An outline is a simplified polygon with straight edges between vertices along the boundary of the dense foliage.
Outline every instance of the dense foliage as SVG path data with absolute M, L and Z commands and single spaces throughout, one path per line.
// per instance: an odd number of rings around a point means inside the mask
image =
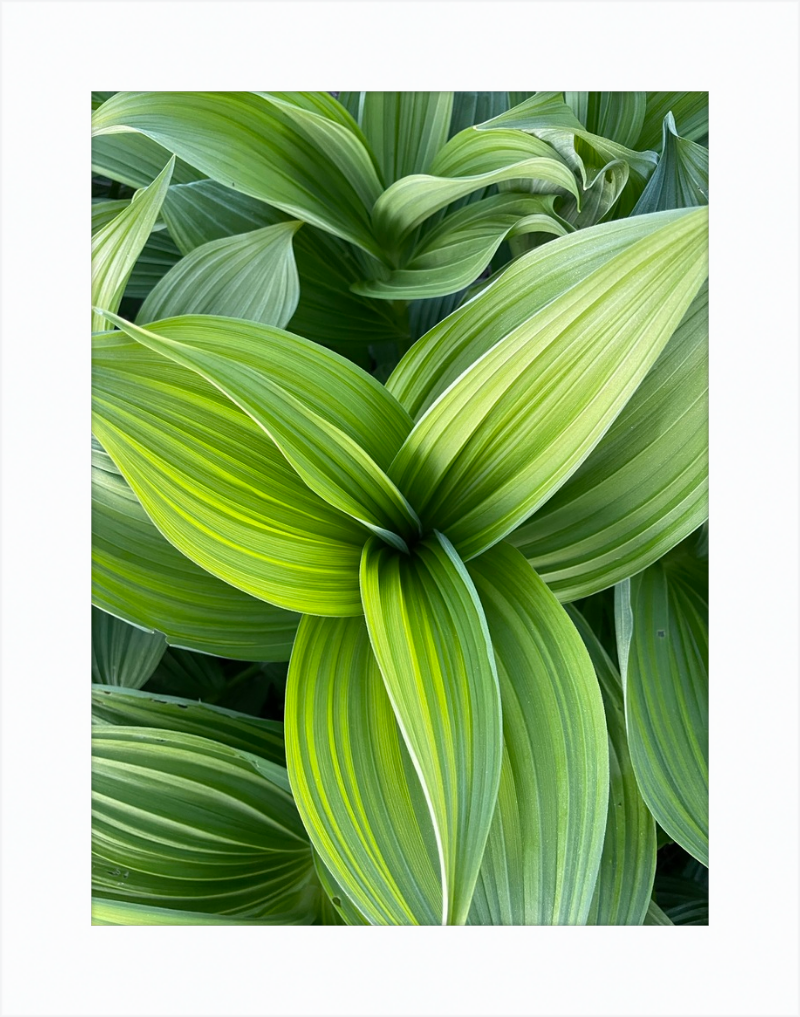
M 93 921 L 97 924 L 706 924 L 708 919 L 708 482 L 707 97 L 705 93 L 161 93 L 93 93 L 92 315 L 93 343 Z

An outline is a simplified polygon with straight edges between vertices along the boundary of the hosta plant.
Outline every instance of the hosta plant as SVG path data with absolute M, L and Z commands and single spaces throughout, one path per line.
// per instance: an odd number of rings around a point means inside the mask
M 673 924 L 707 915 L 707 104 L 700 93 L 264 93 L 95 93 L 93 97 L 93 553 L 94 921 L 99 924 Z

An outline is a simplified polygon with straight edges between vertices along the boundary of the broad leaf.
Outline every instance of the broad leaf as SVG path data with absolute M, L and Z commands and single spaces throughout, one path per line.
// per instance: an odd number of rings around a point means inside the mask
M 370 638 L 393 708 L 427 800 L 435 830 L 444 894 L 442 924 L 462 924 L 466 921 L 496 801 L 502 754 L 501 708 L 497 673 L 487 624 L 472 580 L 449 541 L 437 533 L 417 545 L 412 556 L 398 553 L 372 538 L 365 546 L 361 570 L 362 597 Z
M 143 135 L 132 133 L 93 136 L 91 146 L 92 172 L 136 189 L 145 187 L 153 182 L 170 161 L 171 155 L 170 151 Z M 172 177 L 173 184 L 181 184 L 201 179 L 205 175 L 180 159 L 176 159 Z
M 322 861 L 318 854 L 314 851 L 314 859 L 318 877 L 332 908 L 336 916 L 330 921 L 325 921 L 324 924 L 369 925 L 369 922 L 346 895 Z
M 257 918 L 273 915 L 313 921 L 318 908 L 320 891 L 309 846 L 282 767 L 259 757 L 202 737 L 158 729 L 96 725 L 93 729 L 93 887 L 102 897 L 182 910 Z
M 517 551 L 502 543 L 468 565 L 487 618 L 496 657 L 502 703 L 504 748 L 498 801 L 469 917 L 470 924 L 586 924 L 600 861 L 608 797 L 608 744 L 602 704 L 590 658 L 566 613 Z
M 606 138 L 630 149 L 634 148 L 639 138 L 644 121 L 647 102 L 646 92 L 629 92 L 564 92 L 565 100 L 583 126 L 592 134 Z
M 112 311 L 117 310 L 133 268 L 157 220 L 163 200 L 169 186 L 174 160 L 170 160 L 154 182 L 136 195 L 133 201 L 114 218 L 92 235 L 92 277 L 91 294 L 93 307 L 98 305 Z M 92 310 L 92 330 L 97 331 L 106 327 L 103 317 Z
M 455 91 L 453 95 L 453 106 L 449 132 L 449 138 L 454 136 L 467 128 L 483 122 L 506 111 L 509 107 L 509 93 L 501 91 L 482 91 L 463 92 Z
M 419 521 L 409 503 L 383 471 L 412 424 L 407 414 L 376 380 L 337 355 L 288 332 L 235 319 L 206 316 L 186 316 L 156 323 L 145 330 L 112 315 L 110 319 L 141 344 L 193 371 L 222 391 L 263 428 L 312 491 L 397 547 L 405 548 L 404 539 L 419 535 Z
M 349 905 L 374 925 L 433 925 L 442 923 L 442 889 L 438 856 L 429 811 L 417 776 L 405 746 L 371 646 L 364 619 L 326 619 L 305 617 L 300 625 L 288 676 L 285 719 L 287 766 L 297 806 L 319 858 L 346 896 L 341 898 L 345 915 Z
M 447 535 L 464 559 L 472 558 L 505 536 L 556 492 L 596 445 L 638 387 L 680 321 L 707 274 L 707 210 L 697 210 L 658 222 L 661 226 L 587 275 L 574 279 L 574 285 L 513 329 L 465 372 L 419 420 L 388 471 L 419 513 L 425 531 L 434 527 Z M 505 289 L 507 272 L 492 289 L 495 295 Z M 543 253 L 557 251 L 563 237 L 549 244 Z M 480 328 L 478 314 L 469 322 L 475 330 Z
M 621 671 L 625 688 L 625 710 L 631 756 L 642 796 L 657 822 L 675 841 L 707 867 L 708 863 L 708 629 L 707 558 L 695 558 L 687 540 L 666 557 L 617 587 L 617 633 Z
M 234 916 L 208 914 L 192 911 L 184 911 L 144 904 L 137 904 L 125 901 L 110 900 L 92 896 L 92 926 L 210 926 L 307 924 L 304 914 L 294 911 L 284 914 L 274 914 L 258 919 L 245 918 L 238 915 Z
M 708 513 L 708 287 L 703 285 L 678 328 L 640 386 L 586 461 L 532 518 L 508 536 L 509 541 L 518 548 L 563 602 L 592 594 L 646 568 L 701 525 Z
M 657 844 L 655 823 L 640 794 L 630 757 L 627 741 L 622 683 L 618 672 L 592 630 L 578 611 L 570 607 L 568 614 L 583 640 L 592 660 L 602 695 L 608 732 L 610 787 L 603 853 L 588 923 L 594 925 L 642 925 L 649 906 L 655 873 Z
M 138 690 L 147 682 L 163 656 L 167 643 L 163 633 L 143 631 L 100 610 L 92 608 L 92 682 Z
M 93 397 L 94 403 L 93 430 L 126 478 L 150 518 L 176 548 L 206 570 L 250 594 L 290 610 L 333 615 L 361 614 L 357 568 L 366 530 L 310 491 L 259 425 L 199 375 L 150 350 L 121 333 L 107 333 L 94 337 Z M 305 381 L 298 373 L 295 384 Z
M 244 660 L 261 659 L 288 660 L 298 620 L 298 616 L 265 603 L 223 582 L 191 561 L 170 544 L 154 525 L 106 452 L 93 439 L 92 462 L 92 601 L 98 607 L 136 625 L 164 635 L 168 644 Z
M 447 139 L 453 104 L 453 92 L 426 92 L 422 91 L 392 92 L 362 92 L 358 99 L 359 123 L 380 169 L 385 188 L 404 176 L 427 172 L 434 158 Z
M 709 175 L 709 155 L 707 149 L 678 135 L 673 115 L 669 112 L 664 120 L 662 154 L 658 165 L 631 214 L 638 215 L 667 209 L 708 205 Z

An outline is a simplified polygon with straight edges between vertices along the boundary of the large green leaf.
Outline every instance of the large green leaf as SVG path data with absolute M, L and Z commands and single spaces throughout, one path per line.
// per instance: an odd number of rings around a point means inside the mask
M 135 320 L 140 324 L 182 314 L 202 314 L 242 318 L 283 328 L 294 314 L 299 296 L 299 283 L 292 248 L 292 237 L 302 223 L 294 221 L 274 225 L 240 235 L 212 241 L 197 248 L 163 277 L 146 299 Z
M 305 617 L 300 625 L 287 681 L 285 724 L 287 766 L 297 806 L 319 858 L 343 891 L 344 913 L 353 907 L 375 925 L 433 925 L 442 923 L 442 889 L 438 856 L 429 811 L 417 776 L 406 749 L 372 650 L 364 619 L 326 619 Z
M 701 525 L 708 513 L 708 287 L 704 284 L 680 324 L 641 385 L 586 461 L 532 518 L 507 538 L 517 546 L 561 600 L 573 600 L 606 588 L 650 565 Z
M 133 201 L 114 218 L 92 234 L 92 278 L 91 291 L 92 305 L 116 311 L 122 298 L 128 280 L 157 220 L 164 197 L 168 189 L 174 163 L 172 158 L 153 183 L 136 194 Z M 92 310 L 92 331 L 98 331 L 106 327 L 103 317 Z
M 312 922 L 318 910 L 320 890 L 307 837 L 293 802 L 285 770 L 267 760 L 202 737 L 152 728 L 97 725 L 93 726 L 93 889 L 102 897 L 182 910 L 256 918 L 277 915 Z
M 209 738 L 233 748 L 252 753 L 280 765 L 285 765 L 285 753 L 283 739 L 283 725 L 279 722 L 251 716 L 198 701 L 130 689 L 121 690 L 103 685 L 95 685 L 92 689 L 92 723 L 99 724 L 163 729 Z
M 112 97 L 93 113 L 93 132 L 95 136 L 134 130 L 145 134 L 215 180 L 271 204 L 354 243 L 375 256 L 382 256 L 372 234 L 368 212 L 382 189 L 370 155 L 355 125 L 342 106 L 323 93 L 183 92 L 125 92 Z
M 645 118 L 637 144 L 637 148 L 659 150 L 663 139 L 663 122 L 668 113 L 672 113 L 680 136 L 691 141 L 701 141 L 709 133 L 708 110 L 708 92 L 648 92 Z
M 293 611 L 336 615 L 361 614 L 357 568 L 366 530 L 310 491 L 259 425 L 198 374 L 157 354 L 120 332 L 95 335 L 93 378 L 94 400 L 93 429 L 158 528 L 177 549 L 208 571 L 245 592 Z M 298 373 L 296 385 L 306 380 Z
M 145 187 L 154 181 L 170 161 L 171 153 L 165 148 L 143 135 L 131 133 L 96 136 L 92 140 L 92 172 L 136 189 Z M 180 159 L 176 159 L 172 177 L 172 181 L 176 184 L 202 179 L 204 175 Z
M 147 682 L 163 656 L 167 643 L 163 633 L 144 631 L 93 607 L 92 612 L 92 682 L 138 690 Z
M 437 532 L 415 547 L 413 555 L 403 555 L 372 538 L 365 546 L 361 570 L 362 597 L 370 638 L 397 720 L 422 785 L 434 825 L 444 891 L 442 924 L 462 924 L 466 921 L 496 801 L 502 755 L 501 711 L 497 672 L 488 628 L 473 582 L 451 544 Z
M 509 93 L 502 91 L 455 91 L 453 95 L 453 106 L 449 132 L 451 138 L 467 128 L 496 116 L 505 111 L 509 108 Z
M 497 805 L 470 913 L 470 924 L 586 924 L 600 861 L 608 797 L 608 748 L 602 703 L 589 656 L 567 614 L 517 551 L 502 543 L 468 565 L 487 618 L 496 657 L 502 702 L 504 751 Z
M 236 319 L 207 316 L 185 316 L 157 323 L 144 330 L 112 315 L 110 319 L 141 344 L 193 371 L 222 391 L 264 429 L 312 491 L 392 544 L 405 549 L 404 539 L 419 535 L 419 521 L 409 503 L 384 471 L 412 424 L 408 415 L 375 379 L 341 357 L 289 332 Z
M 358 121 L 380 168 L 385 187 L 408 175 L 427 172 L 434 158 L 447 139 L 453 104 L 453 92 L 426 92 L 422 91 L 388 92 L 367 91 L 360 94 L 357 99 L 359 114 Z
M 557 491 L 589 454 L 638 387 L 680 321 L 707 275 L 707 209 L 659 220 L 659 227 L 587 275 L 573 279 L 575 284 L 511 331 L 466 371 L 419 420 L 388 471 L 419 513 L 425 531 L 433 527 L 447 534 L 464 559 L 472 558 L 506 535 Z M 571 238 L 560 238 L 545 247 L 545 254 Z M 502 292 L 509 273 L 505 273 L 492 290 Z
M 163 277 L 181 261 L 181 254 L 165 229 L 152 232 L 138 258 L 126 285 L 124 294 L 124 298 L 142 299 L 146 298 Z
M 646 92 L 564 92 L 564 98 L 583 126 L 592 134 L 601 136 L 628 148 L 633 148 L 638 141 L 644 121 L 647 102 Z
M 616 616 L 620 666 L 625 689 L 625 710 L 631 756 L 642 796 L 659 825 L 679 844 L 707 867 L 708 855 L 708 558 L 695 557 L 691 539 L 638 575 L 617 586 Z
M 223 582 L 191 561 L 170 544 L 154 525 L 106 452 L 93 438 L 92 461 L 92 601 L 98 607 L 140 627 L 164 634 L 169 644 L 238 659 L 288 660 L 299 616 L 269 605 Z
M 707 149 L 678 135 L 673 115 L 669 112 L 664 120 L 662 154 L 658 166 L 632 211 L 632 215 L 644 214 L 666 209 L 698 206 L 708 204 L 709 177 L 709 155 Z
M 573 608 L 568 608 L 568 614 L 589 651 L 603 698 L 608 734 L 610 790 L 603 853 L 588 922 L 593 925 L 642 925 L 650 903 L 656 866 L 657 841 L 655 823 L 640 794 L 630 757 L 627 741 L 622 683 L 619 674 L 599 641 L 581 614 Z

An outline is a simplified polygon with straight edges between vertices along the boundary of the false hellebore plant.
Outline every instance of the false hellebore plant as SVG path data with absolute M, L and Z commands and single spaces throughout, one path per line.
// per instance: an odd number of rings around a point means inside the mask
M 699 93 L 93 93 L 93 489 L 94 921 L 98 924 L 667 924 L 704 921 L 707 854 L 707 104 Z M 268 716 L 263 689 L 277 690 L 288 659 L 283 720 Z M 683 870 L 656 877 L 656 852 L 664 845 L 683 856 Z

